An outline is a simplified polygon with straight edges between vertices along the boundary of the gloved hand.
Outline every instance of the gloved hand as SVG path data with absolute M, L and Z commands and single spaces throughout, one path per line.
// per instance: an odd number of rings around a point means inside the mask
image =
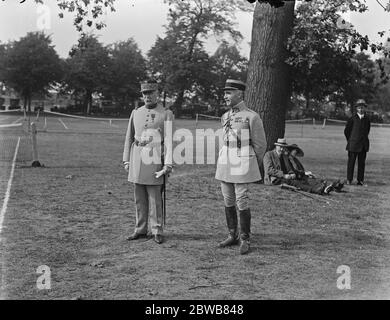
M 157 172 L 155 172 L 155 176 L 157 179 L 161 177 L 161 176 L 165 174 L 166 175 L 170 175 L 168 174 L 172 172 L 172 167 L 167 165 L 164 165 L 163 169 Z

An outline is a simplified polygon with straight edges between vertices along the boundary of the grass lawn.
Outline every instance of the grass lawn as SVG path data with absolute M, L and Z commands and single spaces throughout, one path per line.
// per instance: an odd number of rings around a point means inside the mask
M 126 121 L 84 121 L 62 117 L 62 123 L 55 115 L 46 118 L 47 130 L 38 134 L 39 158 L 44 168 L 32 168 L 26 139 L 19 152 L 9 200 L 1 234 L 2 296 L 7 299 L 369 299 L 390 298 L 390 160 L 390 128 L 373 127 L 370 134 L 371 148 L 366 161 L 366 187 L 346 186 L 345 193 L 333 193 L 328 197 L 329 203 L 314 200 L 289 191 L 257 184 L 251 184 L 252 229 L 251 254 L 240 256 L 237 247 L 219 249 L 215 245 L 227 235 L 222 198 L 218 182 L 214 179 L 215 165 L 178 165 L 167 186 L 167 225 L 165 229 L 166 242 L 159 246 L 153 240 L 125 241 L 126 236 L 133 231 L 135 218 L 133 187 L 129 182 L 121 164 Z M 345 177 L 347 158 L 342 126 L 322 126 L 303 125 L 287 124 L 286 136 L 289 143 L 296 143 L 306 152 L 302 162 L 308 170 L 330 179 Z M 16 139 L 7 138 L 6 131 L 0 129 L 3 149 L 0 154 L 0 205 L 2 205 L 9 175 Z M 38 290 L 36 284 L 38 278 L 37 269 L 42 264 L 51 268 L 51 290 Z M 351 290 L 337 289 L 337 268 L 341 265 L 348 265 L 351 271 Z M 176 120 L 176 128 L 195 130 L 195 120 Z M 218 121 L 199 121 L 197 128 L 219 128 Z M 38 123 L 38 129 L 43 129 L 44 121 L 42 117 Z M 10 123 L 19 117 L 15 116 L 1 122 Z

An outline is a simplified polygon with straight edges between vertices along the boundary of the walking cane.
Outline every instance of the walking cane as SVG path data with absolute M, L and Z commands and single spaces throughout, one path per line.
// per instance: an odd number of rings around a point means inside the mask
M 161 191 L 163 202 L 163 213 L 162 211 L 163 217 L 163 226 L 165 226 L 166 222 L 166 172 L 164 169 L 157 172 L 155 172 L 155 176 L 157 179 L 163 176 L 163 183 Z
M 166 222 L 166 176 L 164 173 L 163 178 L 163 225 L 165 228 Z
M 285 189 L 290 190 L 294 192 L 298 193 L 304 196 L 311 198 L 311 199 L 327 203 L 328 204 L 330 204 L 330 201 L 327 199 L 323 199 L 314 195 L 299 189 L 297 187 L 289 185 L 283 183 L 283 184 L 280 185 L 281 189 Z M 334 200 L 332 200 L 332 202 L 337 202 Z

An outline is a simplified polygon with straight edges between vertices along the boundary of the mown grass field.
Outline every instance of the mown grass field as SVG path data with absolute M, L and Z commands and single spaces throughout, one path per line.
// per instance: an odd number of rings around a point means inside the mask
M 371 299 L 390 299 L 390 160 L 390 128 L 373 127 L 370 135 L 371 147 L 366 164 L 366 187 L 347 186 L 344 193 L 333 193 L 328 197 L 329 203 L 318 201 L 275 187 L 253 184 L 251 188 L 252 228 L 252 253 L 240 257 L 237 247 L 219 249 L 215 245 L 227 235 L 222 200 L 218 182 L 214 179 L 215 165 L 178 165 L 167 186 L 167 211 L 166 242 L 159 246 L 153 240 L 125 241 L 126 236 L 133 231 L 135 219 L 133 186 L 129 184 L 121 163 L 123 143 L 127 121 L 112 122 L 84 121 L 62 117 L 63 125 L 56 116 L 47 116 L 47 131 L 38 133 L 39 160 L 44 164 L 44 168 L 31 168 L 27 142 L 21 145 L 12 183 L 11 194 L 1 233 L 2 297 L 6 299 Z M 327 126 L 323 129 L 310 125 L 289 124 L 286 128 L 288 143 L 296 143 L 306 151 L 303 162 L 307 169 L 330 179 L 345 177 L 347 158 L 342 126 Z M 0 164 L 0 204 L 2 204 L 8 180 L 16 139 L 0 129 L 2 145 Z M 49 265 L 51 272 L 51 290 L 38 290 L 36 284 L 39 275 L 35 272 L 40 265 Z M 345 264 L 351 269 L 351 290 L 337 289 L 337 267 Z M 177 120 L 176 127 L 195 131 L 195 122 L 191 120 Z M 196 128 L 219 127 L 218 121 L 200 121 Z M 18 119 L 17 115 L 7 117 L 0 115 L 0 123 L 10 123 Z M 42 129 L 44 123 L 42 116 L 37 126 Z

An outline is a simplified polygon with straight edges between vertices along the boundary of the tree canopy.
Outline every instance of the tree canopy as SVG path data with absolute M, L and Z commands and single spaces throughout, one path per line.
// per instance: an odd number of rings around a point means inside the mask
M 140 96 L 139 89 L 139 83 L 146 78 L 146 61 L 134 40 L 131 38 L 125 41 L 116 42 L 108 47 L 109 61 L 106 79 L 104 81 L 103 94 L 105 98 L 115 100 L 123 106 L 127 105 L 132 101 L 136 99 Z
M 33 94 L 45 94 L 52 85 L 61 80 L 63 73 L 63 65 L 57 53 L 51 43 L 51 37 L 39 32 L 31 32 L 17 41 L 11 42 L 2 47 L 1 51 L 2 60 L 0 57 L 2 67 L 1 76 L 5 84 L 20 93 L 24 100 L 24 105 L 30 109 L 31 99 Z
M 96 36 L 83 34 L 79 39 L 77 45 L 73 46 L 70 52 L 69 57 L 66 61 L 66 73 L 64 81 L 68 90 L 72 90 L 76 94 L 82 95 L 84 99 L 84 104 L 85 110 L 88 114 L 92 105 L 92 94 L 96 91 L 102 91 L 105 83 L 110 62 L 109 59 L 109 50 L 99 42 Z

